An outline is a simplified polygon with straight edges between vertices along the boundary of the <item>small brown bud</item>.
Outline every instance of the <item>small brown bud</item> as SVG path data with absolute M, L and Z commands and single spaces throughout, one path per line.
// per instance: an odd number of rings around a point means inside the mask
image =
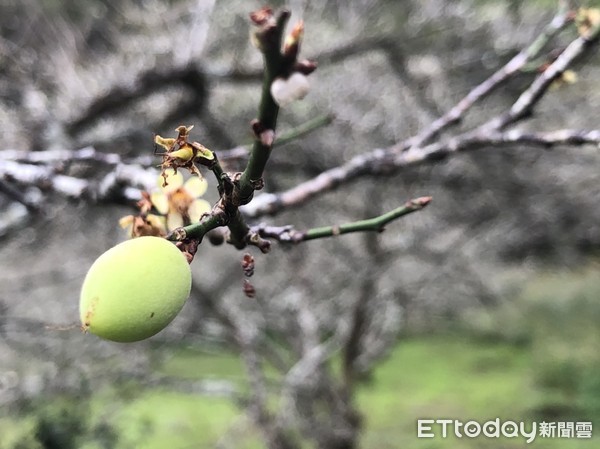
M 265 129 L 264 125 L 257 119 L 253 119 L 251 122 L 251 127 L 254 134 L 257 139 L 259 139 L 261 134 Z
M 273 19 L 273 12 L 272 8 L 268 7 L 264 7 L 260 9 L 251 13 L 250 14 L 250 18 L 253 23 L 258 26 L 261 26 L 267 23 L 268 21 Z
M 261 144 L 267 147 L 272 147 L 273 144 L 275 139 L 275 132 L 271 129 L 267 129 L 260 133 L 260 138 Z
M 424 196 L 426 197 L 421 197 L 410 200 L 407 204 L 408 207 L 424 207 L 428 205 L 432 200 L 432 196 Z
M 301 19 L 294 27 L 290 33 L 285 39 L 284 44 L 283 54 L 288 58 L 292 60 L 295 59 L 299 51 L 304 32 L 304 23 Z
M 250 182 L 254 190 L 261 190 L 265 187 L 265 183 L 263 178 L 262 177 L 256 180 L 251 180 Z
M 253 276 L 255 267 L 255 260 L 251 254 L 247 253 L 245 253 L 242 260 L 242 266 L 244 273 L 245 277 L 249 277 Z
M 303 61 L 299 61 L 294 64 L 294 71 L 299 72 L 305 75 L 309 75 L 317 69 L 317 62 L 308 60 L 301 60 Z
M 256 290 L 254 286 L 246 279 L 244 279 L 243 287 L 243 291 L 245 295 L 249 298 L 254 298 L 256 295 Z

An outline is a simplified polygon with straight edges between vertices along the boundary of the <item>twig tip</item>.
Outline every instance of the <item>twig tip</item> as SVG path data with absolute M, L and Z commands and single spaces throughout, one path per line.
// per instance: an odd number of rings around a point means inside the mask
M 420 197 L 409 201 L 409 204 L 414 207 L 421 207 L 421 208 L 426 206 L 432 201 L 432 197 L 430 196 L 423 196 L 425 197 Z

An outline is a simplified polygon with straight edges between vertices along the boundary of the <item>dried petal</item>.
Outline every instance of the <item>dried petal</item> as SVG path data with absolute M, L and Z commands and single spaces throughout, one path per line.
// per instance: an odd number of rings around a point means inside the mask
M 190 144 L 196 151 L 196 157 L 200 157 L 209 160 L 214 160 L 214 154 L 212 151 L 201 144 L 197 142 L 194 142 Z
M 163 174 L 158 179 L 158 185 L 164 192 L 168 192 L 173 191 L 181 187 L 184 183 L 184 179 L 182 174 L 170 168 L 166 168 L 168 169 L 163 170 Z M 169 183 L 165 186 L 161 181 L 161 177 L 165 177 L 165 180 Z
M 188 136 L 190 132 L 194 127 L 194 125 L 187 126 L 181 125 L 174 130 L 178 132 L 179 137 L 184 137 L 184 138 Z
M 190 161 L 192 160 L 194 156 L 194 152 L 191 146 L 190 145 L 186 145 L 184 146 L 178 150 L 169 153 L 170 158 L 178 159 L 185 162 Z
M 170 151 L 175 144 L 176 143 L 176 139 L 172 138 L 164 138 L 160 137 L 162 136 L 156 135 L 154 141 L 156 144 L 161 146 L 167 150 L 165 151 Z

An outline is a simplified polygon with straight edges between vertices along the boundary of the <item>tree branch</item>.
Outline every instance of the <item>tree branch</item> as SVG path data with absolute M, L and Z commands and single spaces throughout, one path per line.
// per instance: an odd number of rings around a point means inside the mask
M 291 226 L 273 226 L 259 225 L 251 228 L 252 232 L 257 234 L 264 238 L 272 239 L 280 242 L 289 243 L 295 243 L 356 232 L 383 232 L 387 224 L 401 217 L 420 210 L 427 206 L 431 201 L 432 197 L 421 197 L 409 201 L 402 206 L 382 215 L 373 218 L 340 225 L 328 226 L 310 229 L 306 231 L 297 231 Z
M 252 198 L 255 188 L 255 183 L 262 178 L 263 172 L 270 155 L 274 139 L 279 109 L 270 92 L 271 86 L 276 77 L 280 76 L 282 68 L 282 59 L 281 48 L 284 29 L 290 15 L 289 11 L 282 10 L 273 29 L 265 29 L 269 36 L 263 36 L 262 42 L 264 55 L 264 70 L 262 91 L 257 122 L 255 129 L 256 138 L 253 145 L 246 168 L 241 176 L 239 184 L 239 196 L 242 204 L 247 204 Z M 265 133 L 273 133 L 270 139 Z
M 501 132 L 491 132 L 484 134 L 480 131 L 465 133 L 443 142 L 436 143 L 399 153 L 390 149 L 378 149 L 368 153 L 356 156 L 344 164 L 325 171 L 316 177 L 303 182 L 284 192 L 260 194 L 251 204 L 242 207 L 243 213 L 251 218 L 266 215 L 274 215 L 285 209 L 296 207 L 325 192 L 330 191 L 358 177 L 369 175 L 388 175 L 408 166 L 437 161 L 451 154 L 465 151 L 490 147 L 511 147 L 518 144 L 522 144 L 534 147 L 549 148 L 562 145 L 583 145 L 587 144 L 600 145 L 600 130 L 566 130 L 534 133 L 516 130 Z
M 600 25 L 597 25 L 585 35 L 580 36 L 569 44 L 565 50 L 560 54 L 554 62 L 547 67 L 521 95 L 508 112 L 483 125 L 487 128 L 501 130 L 514 123 L 530 115 L 534 107 L 547 91 L 551 84 L 571 66 L 571 65 L 597 42 L 600 31 Z
M 419 141 L 426 141 L 451 124 L 455 117 L 461 117 L 474 102 L 488 95 L 494 86 L 506 76 L 507 68 L 503 67 L 488 79 L 488 84 L 482 89 L 481 85 L 475 88 L 476 94 L 469 93 L 454 109 L 454 113 L 448 114 L 417 136 L 403 141 L 385 149 L 378 149 L 358 155 L 341 165 L 327 170 L 316 176 L 286 191 L 259 195 L 252 203 L 241 208 L 245 215 L 252 217 L 275 214 L 284 209 L 301 205 L 317 195 L 331 190 L 360 176 L 393 173 L 406 166 L 432 161 L 436 161 L 452 153 L 486 147 L 524 144 L 546 148 L 562 144 L 600 144 L 599 130 L 564 130 L 545 133 L 544 132 L 500 131 L 526 117 L 540 100 L 554 81 L 579 58 L 597 43 L 600 26 L 595 26 L 584 36 L 580 36 L 571 42 L 555 61 L 546 68 L 521 95 L 509 110 L 472 130 L 458 135 L 450 139 L 424 146 L 416 145 Z M 562 20 L 554 19 L 555 24 L 552 28 L 562 24 Z M 544 39 L 540 38 L 534 47 L 535 51 Z M 524 54 L 534 54 L 530 47 Z M 545 31 L 541 36 L 550 36 L 549 31 Z
M 417 135 L 404 143 L 406 149 L 414 146 L 418 147 L 424 145 L 446 128 L 460 121 L 467 111 L 476 103 L 487 96 L 513 76 L 522 70 L 532 59 L 536 57 L 554 36 L 573 20 L 573 14 L 568 11 L 559 11 L 552 20 L 530 46 L 520 52 L 502 67 L 480 84 L 474 88 L 461 100 L 445 114 L 433 122 Z
M 220 198 L 208 217 L 195 224 L 174 230 L 168 237 L 170 240 L 197 239 L 201 240 L 206 233 L 218 226 L 226 225 L 229 229 L 229 242 L 240 250 L 248 244 L 254 244 L 266 253 L 271 245 L 256 235 L 250 234 L 250 230 L 239 210 L 239 206 L 248 203 L 252 200 L 255 190 L 261 189 L 264 183 L 262 177 L 264 169 L 269 158 L 275 137 L 275 132 L 279 107 L 271 95 L 271 86 L 276 78 L 289 72 L 296 59 L 297 52 L 291 57 L 282 53 L 282 42 L 286 24 L 290 15 L 290 11 L 282 10 L 276 18 L 269 7 L 250 15 L 257 28 L 254 36 L 263 55 L 264 63 L 264 77 L 258 117 L 252 124 L 255 140 L 244 172 L 231 175 L 224 173 L 216 159 L 213 164 L 213 170 L 218 179 Z
M 73 162 L 84 162 L 101 164 L 111 167 L 119 165 L 139 165 L 145 167 L 152 167 L 156 165 L 156 156 L 152 154 L 144 154 L 134 157 L 124 157 L 118 153 L 109 153 L 96 150 L 93 146 L 88 146 L 75 150 L 61 149 L 33 151 L 10 149 L 0 150 L 0 161 L 11 161 L 26 164 L 48 166 L 55 163 L 59 167 L 63 164 L 69 164 Z M 305 122 L 281 134 L 275 142 L 275 146 L 281 146 L 294 141 L 320 128 L 331 124 L 334 119 L 334 114 L 323 114 Z M 219 151 L 219 160 L 226 162 L 244 161 L 248 158 L 250 145 L 241 145 L 234 148 Z

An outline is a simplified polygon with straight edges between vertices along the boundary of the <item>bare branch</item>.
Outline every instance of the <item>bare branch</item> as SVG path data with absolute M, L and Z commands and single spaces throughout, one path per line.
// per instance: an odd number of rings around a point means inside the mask
M 155 170 L 150 170 L 139 165 L 119 164 L 101 180 L 97 181 L 61 174 L 61 167 L 57 166 L 34 165 L 5 160 L 0 166 L 0 178 L 24 186 L 36 186 L 43 190 L 49 190 L 70 198 L 85 198 L 100 201 L 118 198 L 137 202 L 141 197 L 141 190 L 149 190 L 155 185 L 158 174 Z
M 466 112 L 476 103 L 487 96 L 513 76 L 521 71 L 532 59 L 536 57 L 554 35 L 555 35 L 574 19 L 570 11 L 560 11 L 544 29 L 535 41 L 528 47 L 520 52 L 501 68 L 480 84 L 474 88 L 461 100 L 445 114 L 433 122 L 416 136 L 408 140 L 404 144 L 406 148 L 415 146 L 419 147 L 425 144 L 446 128 L 460 121 Z
M 35 186 L 45 189 L 49 189 L 65 196 L 79 198 L 83 197 L 88 193 L 89 183 L 85 180 L 57 174 L 49 167 L 19 164 L 15 162 L 5 161 L 0 167 L 0 178 L 24 185 Z
M 75 162 L 96 163 L 111 167 L 119 165 L 139 165 L 143 167 L 151 167 L 156 165 L 157 159 L 154 154 L 144 154 L 131 158 L 123 156 L 117 153 L 109 153 L 96 150 L 92 145 L 77 150 L 61 149 L 34 151 L 11 149 L 0 150 L 0 161 L 11 161 L 26 164 L 38 165 L 67 164 Z M 333 114 L 325 114 L 316 117 L 279 135 L 274 146 L 281 146 L 296 140 L 322 127 L 329 125 L 334 119 Z M 234 148 L 219 151 L 219 160 L 223 162 L 246 161 L 249 153 L 249 145 L 242 145 Z
M 500 74 L 491 76 L 488 87 L 475 87 L 482 92 L 465 97 L 463 106 L 456 105 L 453 114 L 447 113 L 445 117 L 416 137 L 403 141 L 385 149 L 376 149 L 356 156 L 340 166 L 332 168 L 286 191 L 278 193 L 265 193 L 259 196 L 250 204 L 243 207 L 243 212 L 250 217 L 275 214 L 284 209 L 302 204 L 319 194 L 333 189 L 360 176 L 380 174 L 391 174 L 406 166 L 438 160 L 452 153 L 486 147 L 525 144 L 532 146 L 550 147 L 562 144 L 580 145 L 587 144 L 600 144 L 599 130 L 564 130 L 547 133 L 527 133 L 519 131 L 499 132 L 507 127 L 525 118 L 548 90 L 551 84 L 570 66 L 597 43 L 600 26 L 596 26 L 584 36 L 580 36 L 571 42 L 555 61 L 546 68 L 520 96 L 509 111 L 496 117 L 471 131 L 466 132 L 447 140 L 424 146 L 414 145 L 420 141 L 426 141 L 451 124 L 455 117 L 461 117 L 471 105 L 475 101 L 490 93 L 493 87 L 506 76 L 506 66 L 500 69 Z M 557 26 L 563 22 L 555 18 Z
M 528 89 L 524 91 L 508 112 L 492 120 L 485 125 L 485 128 L 501 130 L 529 115 L 535 106 L 546 92 L 553 82 L 573 64 L 575 60 L 581 56 L 597 42 L 600 31 L 600 25 L 596 25 L 590 32 L 579 37 L 570 43 L 566 49 L 558 56 L 556 60 L 545 69 L 534 81 Z

